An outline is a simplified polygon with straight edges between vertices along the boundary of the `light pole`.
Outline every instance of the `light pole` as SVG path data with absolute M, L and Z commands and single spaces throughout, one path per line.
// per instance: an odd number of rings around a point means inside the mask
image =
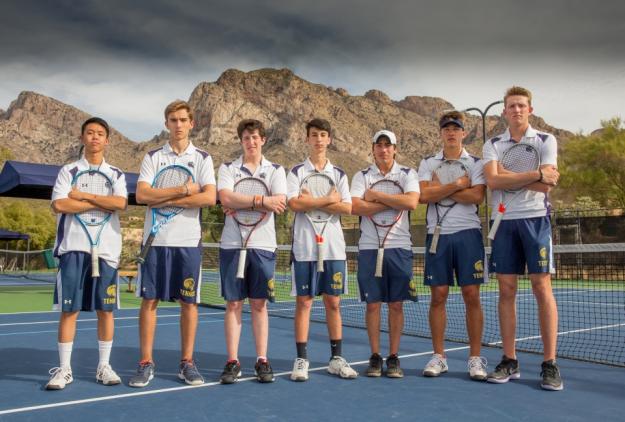
M 491 103 L 486 107 L 484 111 L 476 107 L 472 107 L 461 110 L 464 112 L 474 111 L 480 114 L 482 118 L 482 125 L 483 145 L 486 141 L 486 119 L 488 111 L 494 106 L 505 102 L 503 100 L 499 100 Z M 486 191 L 486 208 L 485 212 L 486 220 L 486 227 L 488 232 L 489 217 L 488 194 L 488 188 Z M 490 240 L 487 238 L 488 245 L 490 244 Z

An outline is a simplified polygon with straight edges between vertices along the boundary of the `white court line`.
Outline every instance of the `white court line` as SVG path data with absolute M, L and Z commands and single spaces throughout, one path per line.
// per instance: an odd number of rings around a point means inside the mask
M 211 387 L 221 385 L 218 381 L 195 386 L 186 385 L 161 389 L 121 394 L 110 396 L 96 397 L 85 399 L 52 403 L 48 404 L 1 410 L 0 415 L 19 413 L 45 409 L 70 406 L 75 405 L 98 402 L 134 397 L 151 395 L 163 393 L 174 392 L 191 389 Z M 398 356 L 401 358 L 406 358 L 423 356 L 432 354 L 433 351 L 422 352 Z M 451 348 L 444 350 L 447 352 L 469 349 L 469 346 L 460 346 L 462 347 Z M 309 369 L 309 372 L 314 372 L 327 370 L 328 366 L 323 366 Z M 286 371 L 274 374 L 274 377 L 280 377 L 290 375 L 292 371 Z M 256 380 L 256 377 L 248 377 L 244 378 L 240 378 L 237 382 L 246 382 Z M 368 364 L 368 360 L 349 363 L 351 365 L 359 365 Z
M 15 326 L 24 325 L 49 324 L 58 323 L 58 320 L 53 320 L 51 321 L 39 321 L 29 322 L 7 323 L 0 323 L 0 326 Z M 198 313 L 198 316 L 215 315 L 223 315 L 226 311 L 218 311 L 220 312 L 202 313 Z M 125 320 L 138 319 L 138 316 L 131 316 L 127 317 L 114 317 L 114 320 Z M 179 314 L 175 314 L 171 315 L 158 315 L 158 319 L 164 318 L 179 317 Z M 77 322 L 90 322 L 97 321 L 97 318 L 91 318 L 87 319 L 78 319 Z
M 564 335 L 581 333 L 598 330 L 608 329 L 612 328 L 625 327 L 625 323 L 621 323 L 617 324 L 614 324 L 595 327 L 588 328 L 584 328 L 560 332 L 557 333 L 557 336 L 564 336 Z M 536 336 L 531 336 L 520 338 L 515 339 L 516 342 L 518 342 L 530 340 L 541 339 L 541 335 L 534 335 Z M 493 342 L 487 343 L 487 346 L 496 346 L 502 344 L 502 341 Z

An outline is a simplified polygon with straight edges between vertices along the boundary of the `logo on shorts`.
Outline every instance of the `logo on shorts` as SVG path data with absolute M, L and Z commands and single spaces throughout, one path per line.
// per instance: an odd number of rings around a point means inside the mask
M 106 294 L 111 297 L 116 297 L 117 290 L 117 286 L 113 284 L 114 285 L 109 285 L 106 290 Z
M 275 290 L 274 292 L 275 286 L 275 282 L 273 278 L 267 281 L 267 296 L 269 300 L 273 301 L 275 297 Z
M 476 279 L 480 279 L 484 277 L 484 268 L 483 261 L 479 260 L 474 263 L 474 267 L 475 271 L 473 274 L 473 278 Z
M 542 267 L 547 267 L 548 265 L 548 255 L 547 248 L 545 247 L 541 247 L 539 251 L 540 258 L 542 258 L 538 261 L 538 265 Z
M 187 297 L 194 297 L 196 294 L 194 287 L 195 283 L 193 278 L 187 278 L 182 282 L 183 288 L 179 290 L 181 295 Z
M 410 296 L 415 297 L 417 297 L 417 284 L 415 280 L 411 280 L 409 283 L 409 292 Z
M 342 272 L 337 272 L 333 274 L 332 278 L 333 282 L 331 286 L 333 288 L 331 289 L 340 290 L 343 288 L 343 276 Z

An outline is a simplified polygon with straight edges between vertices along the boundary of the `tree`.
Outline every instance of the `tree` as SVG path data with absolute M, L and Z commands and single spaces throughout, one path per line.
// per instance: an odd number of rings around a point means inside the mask
M 621 118 L 613 118 L 607 121 L 602 121 L 602 129 L 598 130 L 587 136 L 578 135 L 571 139 L 563 145 L 559 163 L 561 174 L 561 187 L 573 191 L 575 197 L 587 196 L 607 207 L 625 208 L 625 129 Z

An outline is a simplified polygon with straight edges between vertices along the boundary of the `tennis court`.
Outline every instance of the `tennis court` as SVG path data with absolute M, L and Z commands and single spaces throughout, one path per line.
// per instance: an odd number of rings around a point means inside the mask
M 270 305 L 270 334 L 269 355 L 277 377 L 275 384 L 259 385 L 253 378 L 254 351 L 248 314 L 244 314 L 244 328 L 240 352 L 244 373 L 240 383 L 224 387 L 217 382 L 224 364 L 223 303 L 217 296 L 216 246 L 206 243 L 204 250 L 202 301 L 195 356 L 207 383 L 198 387 L 185 386 L 177 378 L 179 352 L 178 307 L 160 309 L 155 348 L 156 378 L 144 389 L 136 390 L 127 386 L 105 387 L 93 382 L 97 360 L 96 323 L 94 314 L 85 313 L 80 316 L 72 360 L 75 382 L 60 392 L 43 391 L 49 369 L 57 364 L 56 337 L 58 314 L 53 312 L 4 313 L 0 315 L 0 392 L 0 420 L 37 420 L 54 417 L 77 421 L 93 417 L 103 420 L 151 419 L 156 420 L 220 419 L 239 420 L 316 420 L 327 418 L 346 420 L 405 420 L 462 418 L 466 420 L 590 420 L 622 420 L 625 391 L 625 244 L 556 247 L 557 268 L 554 289 L 560 313 L 558 356 L 566 389 L 558 393 L 543 392 L 539 387 L 541 347 L 534 301 L 527 281 L 520 282 L 518 300 L 518 349 L 529 352 L 519 354 L 523 379 L 502 386 L 470 381 L 466 375 L 467 341 L 464 326 L 464 306 L 458 292 L 450 295 L 448 306 L 447 354 L 451 372 L 435 380 L 419 376 L 431 353 L 427 317 L 429 297 L 426 289 L 420 287 L 420 302 L 406 304 L 406 335 L 402 338 L 401 363 L 406 375 L 402 380 L 361 378 L 351 381 L 338 379 L 325 372 L 330 352 L 324 323 L 311 323 L 309 350 L 312 372 L 308 383 L 293 383 L 288 378 L 295 355 L 288 263 L 289 247 L 280 247 L 276 275 L 276 303 Z M 349 248 L 349 293 L 343 301 L 344 355 L 356 370 L 364 372 L 370 352 L 364 327 L 364 306 L 356 298 L 353 248 Z M 131 293 L 123 293 L 124 309 L 116 312 L 116 334 L 111 363 L 125 382 L 133 374 L 138 356 L 138 312 Z M 499 360 L 496 282 L 482 288 L 482 301 L 485 315 L 484 352 L 491 370 Z M 0 276 L 0 295 L 13 295 L 11 301 L 23 300 L 9 290 L 37 289 L 37 293 L 25 294 L 26 300 L 36 296 L 51 302 L 51 283 Z M 415 282 L 421 286 L 422 250 L 415 248 Z M 323 306 L 316 302 L 312 320 L 324 321 Z M 32 279 L 43 280 L 54 273 L 27 274 Z

